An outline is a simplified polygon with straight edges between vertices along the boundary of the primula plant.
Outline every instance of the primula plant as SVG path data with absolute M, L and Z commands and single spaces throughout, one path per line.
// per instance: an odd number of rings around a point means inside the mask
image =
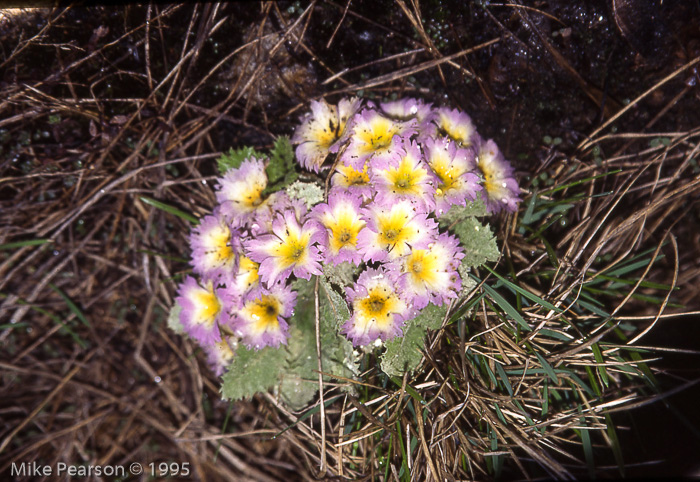
M 179 288 L 177 302 L 171 314 L 171 326 L 197 341 L 207 355 L 213 370 L 223 377 L 222 394 L 236 400 L 273 387 L 290 407 L 302 407 L 316 394 L 319 362 L 325 375 L 356 379 L 361 355 L 375 352 L 381 356 L 381 369 L 389 375 L 400 375 L 419 366 L 426 329 L 438 329 L 454 315 L 475 285 L 468 271 L 500 255 L 491 230 L 477 219 L 505 210 L 516 211 L 519 191 L 512 169 L 493 141 L 481 139 L 467 113 L 447 108 L 437 108 L 413 98 L 374 105 L 352 97 L 333 105 L 323 100 L 311 102 L 311 113 L 303 117 L 291 141 L 282 136 L 268 155 L 246 148 L 230 152 L 219 160 L 220 177 L 216 191 L 217 206 L 191 232 L 193 276 L 187 276 Z

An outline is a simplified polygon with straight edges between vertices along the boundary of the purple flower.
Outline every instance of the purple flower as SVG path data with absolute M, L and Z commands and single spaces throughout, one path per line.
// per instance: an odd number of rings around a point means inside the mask
M 236 308 L 240 307 L 241 300 L 254 289 L 259 287 L 259 264 L 242 254 L 239 259 L 239 266 L 231 281 L 227 282 L 226 288 L 230 299 L 236 300 Z
M 182 308 L 180 315 L 180 321 L 186 333 L 202 345 L 211 345 L 221 340 L 219 325 L 229 325 L 230 317 L 226 308 L 223 289 L 215 289 L 211 281 L 207 282 L 204 287 L 200 286 L 193 277 L 188 276 L 180 286 L 178 291 L 179 295 L 175 300 Z
M 348 299 L 353 311 L 352 317 L 343 325 L 342 330 L 352 342 L 354 346 L 368 345 L 378 339 L 385 341 L 402 334 L 401 330 L 408 310 L 406 305 L 395 290 L 395 280 L 390 273 L 383 269 L 373 269 L 369 268 L 360 275 L 354 287 L 346 289 Z
M 239 168 L 229 170 L 220 181 L 216 194 L 222 214 L 229 220 L 241 225 L 248 221 L 254 214 L 266 207 L 267 201 L 262 198 L 262 192 L 267 186 L 268 179 L 265 170 L 265 163 L 261 160 L 251 158 L 243 161 Z
M 346 261 L 359 265 L 362 259 L 357 249 L 357 242 L 359 234 L 365 226 L 366 222 L 361 218 L 360 213 L 361 197 L 356 195 L 332 190 L 329 195 L 328 203 L 317 204 L 312 211 L 312 216 L 319 221 L 325 234 L 324 251 L 325 261 L 336 264 Z
M 461 147 L 470 147 L 480 144 L 480 139 L 470 118 L 467 114 L 456 109 L 452 110 L 448 108 L 444 107 L 437 109 L 437 117 L 435 121 L 439 129 L 440 133 L 443 133 L 458 144 Z
M 351 166 L 340 163 L 337 168 L 331 179 L 332 190 L 348 192 L 352 194 L 360 195 L 365 199 L 371 199 L 373 191 L 368 173 L 369 163 L 365 163 L 362 170 L 357 170 Z
M 387 206 L 370 205 L 361 211 L 367 223 L 367 227 L 358 235 L 358 249 L 365 261 L 382 261 L 393 260 L 408 254 L 412 248 L 426 247 L 432 240 L 437 233 L 437 224 L 424 213 L 417 210 L 415 206 L 408 201 L 400 201 L 394 204 Z
M 350 166 L 359 171 L 364 169 L 365 163 L 370 157 L 377 158 L 391 156 L 400 146 L 401 137 L 409 137 L 417 132 L 415 119 L 407 122 L 395 121 L 382 115 L 375 110 L 367 108 L 354 117 L 354 121 L 350 143 L 340 159 L 346 166 Z
M 426 104 L 422 99 L 408 98 L 388 102 L 379 104 L 384 114 L 393 119 L 405 122 L 414 119 L 417 121 L 417 127 L 420 138 L 434 137 L 437 131 L 437 127 L 434 122 L 438 116 L 437 110 L 432 109 L 432 104 Z
M 225 336 L 223 340 L 212 345 L 206 345 L 202 347 L 207 356 L 207 360 L 210 367 L 216 376 L 221 376 L 226 370 L 234 358 L 238 343 L 236 338 L 231 336 Z
M 435 192 L 436 210 L 438 216 L 449 210 L 450 205 L 457 204 L 465 206 L 467 200 L 475 200 L 478 192 L 481 188 L 478 176 L 472 172 L 474 165 L 474 150 L 470 148 L 466 149 L 456 147 L 455 142 L 446 138 L 430 139 L 425 142 L 427 161 L 438 180 Z
M 325 100 L 311 102 L 312 115 L 306 117 L 295 132 L 292 142 L 299 144 L 296 150 L 296 156 L 300 163 L 305 169 L 318 172 L 329 153 L 335 153 L 346 140 L 349 134 L 348 120 L 352 118 L 360 108 L 361 102 L 358 98 L 342 99 L 337 106 L 328 104 Z
M 230 278 L 237 269 L 238 259 L 241 250 L 240 239 L 240 231 L 231 229 L 223 217 L 215 210 L 214 214 L 205 216 L 197 227 L 192 232 L 190 238 L 190 244 L 192 251 L 192 264 L 195 272 L 206 279 L 225 281 Z
M 459 246 L 459 240 L 455 237 L 443 233 L 438 236 L 437 240 L 424 249 L 414 249 L 406 256 L 397 261 L 399 267 L 398 274 L 398 284 L 399 291 L 407 300 L 411 300 L 414 309 L 418 310 L 424 308 L 430 302 L 436 305 L 441 305 L 449 299 L 456 298 L 461 286 L 461 280 L 457 271 L 460 261 L 464 257 L 464 253 Z
M 435 204 L 435 186 L 437 179 L 428 166 L 423 160 L 420 148 L 415 142 L 406 142 L 394 157 L 374 162 L 372 169 L 372 181 L 378 194 L 375 201 L 385 205 L 390 205 L 401 200 L 409 200 L 426 212 L 434 210 Z
M 483 144 L 479 150 L 477 158 L 477 166 L 481 172 L 484 178 L 483 184 L 484 188 L 482 195 L 489 213 L 496 213 L 503 209 L 512 212 L 517 211 L 517 204 L 520 200 L 518 196 L 519 190 L 517 182 L 512 175 L 513 170 L 509 162 L 505 160 L 495 143 L 491 140 Z
M 277 214 L 272 226 L 273 234 L 260 236 L 259 238 L 248 241 L 247 246 L 249 257 L 260 264 L 258 271 L 262 281 L 269 287 L 279 280 L 283 280 L 293 273 L 297 277 L 309 279 L 312 274 L 322 274 L 320 263 L 321 257 L 318 248 L 313 244 L 322 240 L 322 234 L 316 223 L 307 220 L 302 227 L 296 217 L 294 210 L 287 209 L 283 213 Z
M 296 293 L 289 288 L 278 283 L 267 289 L 262 288 L 255 291 L 238 311 L 233 325 L 234 333 L 241 338 L 242 342 L 250 348 L 260 349 L 267 346 L 279 347 L 280 344 L 286 344 L 288 336 L 288 325 L 285 319 L 292 315 L 296 302 Z

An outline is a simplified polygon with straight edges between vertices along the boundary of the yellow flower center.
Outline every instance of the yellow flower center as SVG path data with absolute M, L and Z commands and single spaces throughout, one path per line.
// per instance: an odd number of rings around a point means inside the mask
M 264 190 L 265 186 L 258 183 L 253 183 L 247 190 L 243 191 L 241 197 L 243 205 L 251 210 L 259 206 L 263 201 L 262 196 L 262 191 Z
M 376 117 L 368 127 L 356 130 L 356 137 L 361 143 L 360 151 L 365 154 L 386 149 L 390 144 L 394 136 L 399 133 L 398 126 L 389 119 L 381 117 Z
M 386 175 L 389 182 L 393 187 L 393 192 L 401 194 L 406 194 L 421 195 L 421 190 L 419 185 L 421 173 L 413 169 L 413 167 L 408 160 L 402 160 L 398 168 L 388 170 Z
M 405 258 L 405 271 L 410 274 L 411 280 L 415 283 L 424 283 L 433 286 L 438 280 L 438 261 L 436 257 L 427 250 L 415 249 Z
M 314 132 L 313 137 L 321 147 L 328 149 L 331 145 L 337 141 L 345 126 L 338 123 L 333 119 L 337 119 L 337 109 L 332 105 L 330 114 L 327 121 L 322 120 L 319 128 Z
M 385 287 L 381 286 L 377 286 L 368 290 L 368 296 L 359 300 L 354 303 L 358 315 L 358 322 L 365 324 L 364 328 L 369 328 L 374 322 L 380 330 L 384 331 L 391 326 L 393 317 L 392 314 L 397 308 L 399 301 L 395 294 L 391 292 Z
M 243 310 L 248 317 L 253 320 L 253 331 L 258 334 L 268 331 L 273 331 L 279 328 L 278 314 L 280 314 L 281 304 L 274 296 L 264 295 L 259 299 L 247 303 Z
M 436 194 L 439 196 L 452 189 L 458 187 L 460 175 L 462 174 L 462 170 L 450 164 L 449 160 L 444 156 L 439 154 L 430 160 L 430 165 L 439 180 L 436 190 Z
M 499 191 L 502 187 L 498 180 L 497 176 L 492 164 L 487 162 L 483 162 L 480 155 L 478 162 L 478 166 L 480 170 L 484 177 L 484 187 L 488 193 L 493 193 Z M 491 153 L 492 157 L 495 153 Z
M 346 185 L 344 186 L 367 185 L 370 181 L 369 176 L 367 173 L 367 164 L 362 171 L 358 171 L 349 166 L 342 165 L 337 168 L 342 177 L 341 180 L 341 184 Z
M 278 258 L 280 258 L 280 262 L 283 268 L 287 268 L 296 264 L 306 264 L 308 256 L 308 247 L 311 234 L 309 233 L 304 234 L 298 233 L 289 233 L 288 237 L 276 248 L 275 253 Z
M 234 258 L 235 254 L 230 244 L 231 236 L 230 230 L 225 226 L 221 226 L 221 228 L 212 232 L 211 237 L 211 244 L 213 249 L 210 252 L 217 264 L 222 264 Z
M 334 212 L 334 216 L 330 215 L 326 215 L 322 220 L 325 227 L 330 230 L 329 242 L 332 253 L 337 254 L 341 248 L 348 246 L 353 248 L 356 244 L 358 235 L 360 231 L 366 223 L 358 217 L 352 208 L 348 207 L 342 208 L 342 207 Z
M 440 120 L 440 128 L 445 134 L 458 143 L 465 147 L 469 147 L 471 144 L 470 139 L 472 132 L 472 130 L 470 126 L 466 124 L 460 125 L 454 125 L 443 113 Z
M 218 298 L 213 291 L 211 283 L 206 291 L 198 290 L 195 296 L 197 309 L 196 310 L 196 315 L 194 318 L 197 323 L 211 325 L 215 320 L 221 309 L 221 305 Z
M 417 234 L 416 229 L 408 224 L 409 216 L 404 213 L 402 209 L 395 209 L 387 215 L 380 216 L 377 221 L 379 235 L 378 240 L 379 244 L 390 251 L 396 247 L 411 240 Z M 397 253 L 398 256 L 403 253 Z M 403 252 L 403 249 L 398 250 Z
M 240 256 L 239 261 L 239 271 L 237 275 L 239 284 L 241 286 L 246 290 L 257 283 L 259 277 L 258 272 L 259 264 L 251 260 L 245 256 Z

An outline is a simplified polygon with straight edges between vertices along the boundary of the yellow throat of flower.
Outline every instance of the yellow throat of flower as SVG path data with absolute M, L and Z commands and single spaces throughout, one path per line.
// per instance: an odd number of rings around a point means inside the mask
M 211 282 L 205 291 L 198 291 L 195 296 L 195 301 L 197 308 L 197 316 L 194 317 L 199 323 L 211 325 L 218 315 L 221 309 L 221 305 L 219 299 L 213 291 L 213 288 Z
M 308 260 L 308 247 L 311 234 L 309 233 L 290 233 L 288 237 L 284 240 L 276 250 L 276 254 L 280 261 L 282 268 L 284 269 L 297 264 L 302 265 L 306 264 Z
M 330 243 L 330 248 L 333 253 L 338 253 L 341 248 L 348 246 L 355 248 L 359 232 L 365 224 L 365 222 L 356 217 L 353 213 L 343 209 L 332 222 L 325 226 L 331 230 Z
M 281 306 L 279 301 L 275 297 L 264 295 L 261 298 L 247 304 L 244 308 L 249 318 L 253 320 L 254 324 L 253 328 L 255 333 L 258 334 L 269 331 L 274 331 L 278 329 L 279 325 L 278 317 L 280 313 Z
M 355 308 L 359 315 L 359 320 L 367 324 L 376 323 L 377 327 L 382 331 L 386 331 L 391 326 L 393 319 L 392 313 L 396 311 L 399 299 L 385 287 L 378 286 L 370 289 L 366 298 L 363 298 L 357 302 Z

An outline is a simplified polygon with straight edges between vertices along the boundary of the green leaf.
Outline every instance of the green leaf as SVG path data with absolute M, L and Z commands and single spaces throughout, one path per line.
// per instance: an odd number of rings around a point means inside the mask
M 495 290 L 485 283 L 483 287 L 487 295 L 507 314 L 526 330 L 531 331 L 532 329 L 516 309 Z M 480 280 L 472 275 L 478 282 Z
M 7 250 L 29 246 L 35 246 L 53 242 L 53 239 L 34 239 L 32 240 L 20 241 L 3 244 L 0 245 L 0 250 Z
M 267 347 L 260 350 L 250 349 L 240 344 L 227 372 L 222 377 L 223 381 L 221 391 L 223 397 L 228 399 L 235 400 L 252 397 L 255 393 L 266 391 L 277 384 L 279 380 L 279 375 L 284 365 L 286 352 L 284 348 Z
M 503 367 L 500 363 L 496 362 L 495 364 L 497 372 L 508 392 L 511 397 L 512 397 L 514 392 L 513 391 L 511 384 L 507 375 Z
M 437 306 L 430 303 L 413 319 L 408 321 L 404 329 L 404 336 L 394 338 L 386 343 L 386 352 L 382 355 L 381 368 L 388 376 L 402 376 L 405 372 L 414 370 L 419 364 L 422 358 L 422 351 L 424 347 L 425 337 L 427 329 L 439 329 L 447 311 L 447 306 Z
M 220 175 L 223 176 L 229 169 L 238 169 L 244 160 L 253 157 L 260 160 L 267 159 L 265 155 L 248 146 L 234 150 L 233 148 L 217 159 L 217 165 Z
M 283 189 L 291 184 L 298 178 L 298 174 L 295 169 L 294 152 L 288 137 L 282 136 L 275 141 L 274 146 L 270 153 L 270 161 L 266 168 L 266 172 L 268 179 L 268 187 L 263 191 L 263 195 L 269 195 L 269 194 Z
M 304 408 L 314 397 L 318 389 L 317 373 L 314 371 L 318 369 L 314 326 L 294 325 L 290 321 L 290 327 L 286 358 L 281 375 L 280 394 L 282 399 L 291 409 L 298 410 Z M 310 317 L 313 322 L 313 310 Z
M 323 266 L 323 271 L 327 281 L 338 286 L 338 287 L 342 289 L 353 284 L 360 270 L 360 267 L 346 261 L 335 265 L 332 263 L 328 263 Z
M 178 303 L 174 303 L 170 310 L 167 320 L 167 326 L 174 332 L 178 334 L 184 333 L 184 328 L 180 320 L 180 315 L 182 308 Z
M 481 199 L 477 199 L 476 201 L 467 203 L 467 206 L 452 205 L 448 211 L 439 217 L 438 222 L 441 227 L 448 227 L 465 219 L 471 217 L 482 217 L 488 215 L 485 205 Z
M 525 297 L 538 304 L 550 310 L 555 311 L 560 314 L 563 311 L 561 310 L 550 303 L 519 286 L 504 278 L 494 271 L 487 266 L 483 267 L 500 280 L 504 284 L 509 288 L 519 293 Z
M 334 337 L 343 324 L 349 320 L 351 315 L 343 296 L 336 291 L 328 281 L 321 279 L 320 282 L 319 298 L 320 306 L 320 319 L 323 336 L 323 338 Z
M 488 261 L 496 261 L 500 254 L 496 240 L 491 230 L 487 225 L 483 225 L 473 217 L 466 217 L 451 227 L 453 233 L 457 235 L 465 252 L 465 256 L 462 261 L 462 265 L 469 267 L 477 267 Z
M 49 285 L 64 301 L 67 305 L 70 310 L 85 326 L 89 328 L 90 324 L 80 308 L 70 299 L 66 293 L 65 293 L 52 283 L 49 283 Z
M 140 195 L 139 199 L 143 202 L 147 204 L 179 217 L 191 223 L 196 225 L 199 223 L 199 219 L 191 214 L 180 210 L 170 205 L 154 199 Z
M 535 351 L 535 356 L 537 357 L 545 372 L 557 385 L 559 382 L 557 375 L 552 366 L 547 361 L 539 352 Z
M 316 182 L 307 182 L 295 181 L 287 187 L 286 192 L 293 199 L 298 199 L 303 201 L 309 209 L 313 206 L 323 201 L 324 199 L 324 191 Z
M 308 281 L 299 279 L 292 284 L 297 293 L 297 305 L 290 321 L 290 337 L 288 341 L 286 363 L 283 369 L 280 393 L 284 401 L 293 409 L 302 409 L 318 392 L 318 356 L 316 346 L 314 292 L 316 277 Z M 337 332 L 341 325 L 350 318 L 349 310 L 342 296 L 335 291 L 327 281 L 319 279 L 319 315 L 321 342 L 321 356 L 323 372 L 346 378 L 354 378 L 359 372 L 351 342 Z
M 294 168 L 294 151 L 292 146 L 288 137 L 282 136 L 275 141 L 273 148 L 270 152 L 270 163 L 266 170 L 268 177 L 270 183 L 274 184 L 283 178 L 288 170 Z

